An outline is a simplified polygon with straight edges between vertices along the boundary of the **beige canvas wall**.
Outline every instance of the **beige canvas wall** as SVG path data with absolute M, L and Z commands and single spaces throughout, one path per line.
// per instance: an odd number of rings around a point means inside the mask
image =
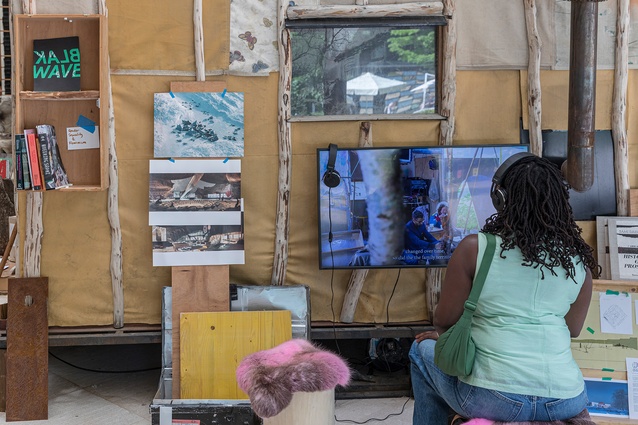
M 151 230 L 148 224 L 148 163 L 153 157 L 153 93 L 168 91 L 171 81 L 192 81 L 193 77 L 159 76 L 151 71 L 142 76 L 140 70 L 194 71 L 192 2 L 109 0 L 109 36 L 119 176 L 119 210 L 122 229 L 124 281 L 125 323 L 159 323 L 161 314 L 161 287 L 170 285 L 170 267 L 152 267 L 151 250 Z M 112 299 L 109 266 L 111 251 L 106 192 L 90 193 L 55 193 L 44 195 L 44 232 L 42 256 L 42 275 L 49 277 L 50 296 L 49 313 L 50 324 L 60 326 L 107 325 L 112 323 Z M 270 284 L 274 245 L 278 171 L 277 108 L 278 73 L 258 77 L 212 76 L 207 80 L 223 81 L 229 91 L 243 92 L 245 97 L 245 156 L 242 160 L 242 195 L 245 200 L 245 234 L 246 264 L 230 266 L 230 281 L 242 284 Z M 310 285 L 313 321 L 338 319 L 350 272 L 318 270 L 316 192 L 317 188 L 316 149 L 334 143 L 344 147 L 357 146 L 359 122 L 293 123 L 292 128 L 293 148 L 289 251 L 287 283 Z M 519 141 L 520 119 L 525 113 L 525 74 L 517 70 L 458 71 L 457 76 L 455 144 L 514 143 Z M 425 270 L 371 270 L 364 286 L 355 315 L 355 322 L 378 323 L 421 320 L 427 317 L 425 305 Z M 372 141 L 378 146 L 436 145 L 439 137 L 439 121 L 378 121 L 372 123 Z M 204 32 L 207 71 L 228 69 L 228 1 L 204 1 L 205 13 Z M 562 71 L 544 71 L 543 75 L 543 128 L 566 129 L 568 73 Z M 611 97 L 611 76 L 602 72 L 599 80 L 597 128 L 608 129 Z M 638 125 L 634 104 L 628 104 L 631 160 L 637 159 L 632 139 Z M 595 241 L 595 235 L 591 223 L 582 223 L 588 240 Z M 631 73 L 629 92 L 636 95 L 635 75 Z M 635 187 L 638 183 L 635 169 L 631 167 L 630 184 Z M 397 289 L 387 310 L 390 294 L 398 278 Z M 20 194 L 20 209 L 24 215 L 25 195 Z

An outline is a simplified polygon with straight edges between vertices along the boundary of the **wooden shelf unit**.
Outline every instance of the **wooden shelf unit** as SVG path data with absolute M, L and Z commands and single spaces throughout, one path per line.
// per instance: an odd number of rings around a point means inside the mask
M 108 188 L 108 42 L 106 17 L 102 15 L 45 15 L 14 15 L 15 54 L 15 133 L 20 134 L 27 128 L 33 128 L 40 124 L 52 124 L 55 128 L 62 161 L 72 187 L 59 189 L 65 191 L 98 191 Z M 80 45 L 80 62 L 81 84 L 80 91 L 51 92 L 34 92 L 33 69 L 33 40 L 65 37 L 78 36 Z M 76 126 L 80 115 L 92 120 L 99 128 L 100 149 L 67 150 L 66 128 Z

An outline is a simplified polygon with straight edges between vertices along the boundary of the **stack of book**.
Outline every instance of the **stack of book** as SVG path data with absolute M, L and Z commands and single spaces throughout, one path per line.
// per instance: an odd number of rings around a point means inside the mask
M 615 280 L 638 280 L 638 217 L 629 217 L 597 216 L 597 247 L 598 261 L 602 269 L 601 278 Z
M 33 129 L 25 129 L 23 134 L 16 135 L 15 143 L 16 163 L 16 189 L 21 190 L 52 190 L 71 186 L 64 168 L 57 141 L 55 129 L 52 125 L 42 124 Z

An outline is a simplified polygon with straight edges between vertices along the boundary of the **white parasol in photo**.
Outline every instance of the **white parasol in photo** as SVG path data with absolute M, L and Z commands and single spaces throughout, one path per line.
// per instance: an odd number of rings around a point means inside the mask
M 378 76 L 371 73 L 367 72 L 359 76 L 347 81 L 347 95 L 374 96 L 394 92 L 406 85 L 404 82 L 397 80 L 390 79 Z

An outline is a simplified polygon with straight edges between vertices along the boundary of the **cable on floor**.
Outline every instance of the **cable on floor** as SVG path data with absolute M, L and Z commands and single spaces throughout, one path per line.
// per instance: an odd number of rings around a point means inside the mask
M 49 355 L 65 364 L 80 370 L 91 372 L 100 373 L 133 373 L 150 371 L 155 370 L 160 370 L 162 367 L 156 367 L 144 369 L 128 370 L 118 371 L 98 370 L 86 368 L 79 366 L 73 364 L 60 358 L 49 351 L 48 353 Z
M 364 421 L 358 421 L 347 419 L 338 419 L 335 414 L 335 421 L 338 422 L 345 422 L 357 424 L 364 424 L 368 423 L 372 421 L 380 421 L 378 422 L 384 421 L 390 418 L 390 417 L 399 416 L 403 414 L 405 410 L 405 407 L 411 398 L 409 396 L 404 403 L 402 407 L 400 412 L 396 413 L 391 413 L 386 416 L 387 417 L 381 418 L 370 418 Z

